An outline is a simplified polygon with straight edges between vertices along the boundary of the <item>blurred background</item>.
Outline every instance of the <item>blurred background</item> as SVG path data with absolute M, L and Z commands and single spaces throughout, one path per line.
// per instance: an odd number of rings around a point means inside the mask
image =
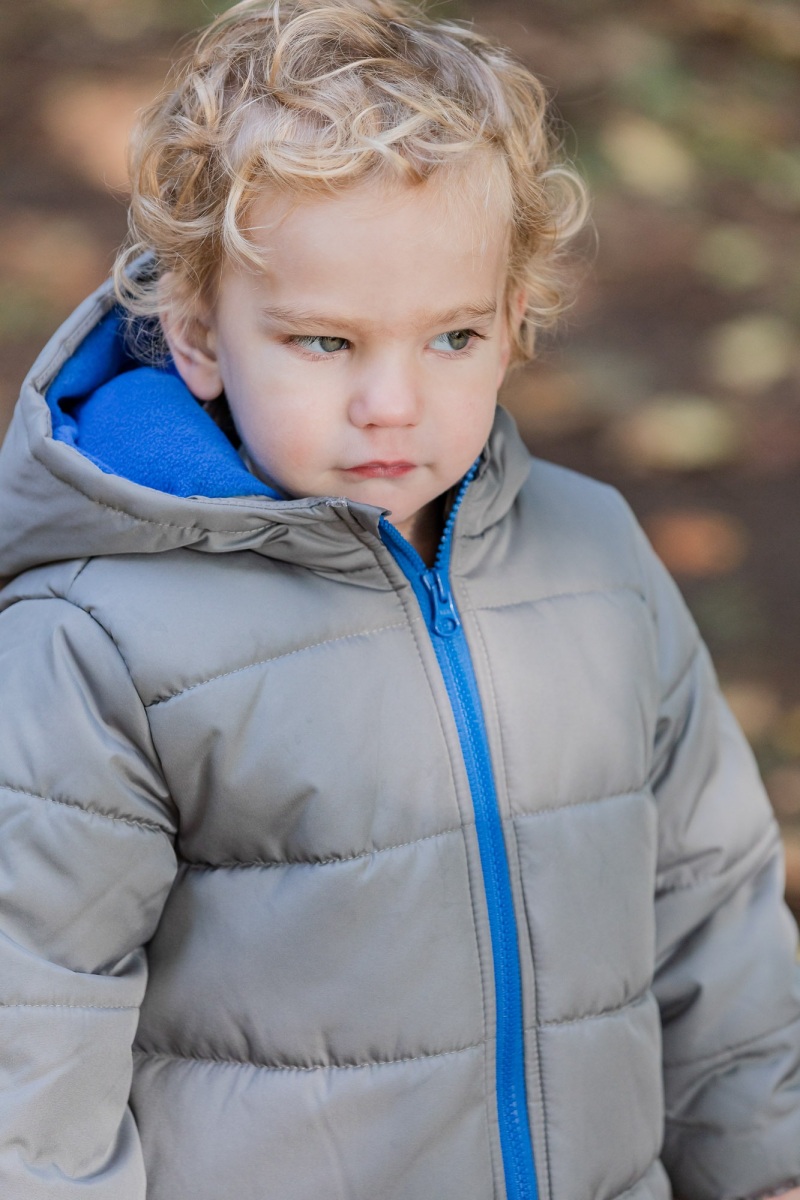
M 681 587 L 711 649 L 724 689 L 756 753 L 785 836 L 789 901 L 800 914 L 800 238 L 800 4 L 791 0 L 457 0 L 435 5 L 436 14 L 470 20 L 505 43 L 544 79 L 555 98 L 567 154 L 575 160 L 593 192 L 595 240 L 587 240 L 580 298 L 557 335 L 547 340 L 536 363 L 511 377 L 503 395 L 533 452 L 616 484 L 627 497 Z M 73 307 L 105 278 L 125 229 L 125 139 L 134 114 L 160 87 L 178 39 L 228 5 L 220 0 L 2 0 L 0 22 L 0 437 L 5 428 L 22 378 L 41 345 Z

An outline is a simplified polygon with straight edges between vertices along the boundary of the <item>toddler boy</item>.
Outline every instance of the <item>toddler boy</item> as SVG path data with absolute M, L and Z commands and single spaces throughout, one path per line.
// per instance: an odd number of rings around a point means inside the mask
M 559 255 L 584 215 L 579 183 L 551 157 L 540 84 L 507 55 L 461 24 L 432 21 L 398 0 L 247 0 L 214 22 L 141 124 L 133 167 L 132 240 L 115 277 L 67 321 L 30 372 L 0 459 L 0 572 L 16 576 L 0 600 L 0 779 L 1 1195 L 12 1200 L 594 1200 L 732 1200 L 783 1191 L 800 1183 L 800 1003 L 794 926 L 782 902 L 781 844 L 748 749 L 720 698 L 706 652 L 679 596 L 614 491 L 530 457 L 495 397 L 508 366 L 532 356 L 535 331 L 562 307 Z

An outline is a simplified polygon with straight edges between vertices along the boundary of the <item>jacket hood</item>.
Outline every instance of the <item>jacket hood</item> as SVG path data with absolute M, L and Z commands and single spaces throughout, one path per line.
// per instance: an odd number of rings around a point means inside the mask
M 53 336 L 26 377 L 0 456 L 0 575 L 11 575 L 52 561 L 105 555 L 159 552 L 185 546 L 208 552 L 248 550 L 337 571 L 355 569 L 364 554 L 363 530 L 376 535 L 383 509 L 335 497 L 288 499 L 256 478 L 246 467 L 232 443 L 183 384 L 173 367 L 144 367 L 129 355 L 124 336 L 124 320 L 108 282 L 87 299 Z M 499 520 L 510 507 L 529 470 L 530 460 L 510 417 L 499 407 L 493 430 L 458 522 L 474 535 Z

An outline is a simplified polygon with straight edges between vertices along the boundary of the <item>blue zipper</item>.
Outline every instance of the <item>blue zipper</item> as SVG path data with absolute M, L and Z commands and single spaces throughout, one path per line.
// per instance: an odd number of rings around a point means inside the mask
M 416 551 L 386 518 L 381 519 L 379 533 L 413 588 L 428 629 L 452 707 L 471 791 L 491 935 L 496 1001 L 496 1082 L 499 1131 L 508 1200 L 537 1200 L 538 1191 L 527 1111 L 520 967 L 516 923 L 508 863 L 483 712 L 470 652 L 450 585 L 450 563 L 453 528 L 462 500 L 478 468 L 476 462 L 461 483 L 441 538 L 434 566 L 429 569 Z

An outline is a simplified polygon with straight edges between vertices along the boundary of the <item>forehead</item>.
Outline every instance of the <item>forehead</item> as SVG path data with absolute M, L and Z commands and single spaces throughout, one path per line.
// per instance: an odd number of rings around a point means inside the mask
M 421 185 L 371 180 L 327 196 L 296 199 L 264 187 L 254 196 L 248 212 L 247 237 L 259 261 L 259 269 L 249 271 L 249 285 L 275 302 L 309 308 L 346 312 L 348 304 L 364 319 L 370 312 L 400 320 L 412 310 L 445 311 L 469 304 L 477 308 L 498 290 L 506 275 L 510 226 L 501 184 L 486 170 L 464 167 L 438 172 Z

